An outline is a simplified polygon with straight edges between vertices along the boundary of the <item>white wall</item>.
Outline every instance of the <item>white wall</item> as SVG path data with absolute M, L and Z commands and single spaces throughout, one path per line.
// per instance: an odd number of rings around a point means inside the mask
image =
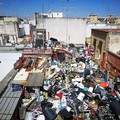
M 71 43 L 84 44 L 85 40 L 86 33 L 85 28 L 86 30 L 86 20 L 77 18 L 68 18 L 70 19 L 64 18 L 47 18 L 46 20 L 45 18 L 44 27 L 46 30 L 46 37 L 48 40 L 48 31 L 51 38 L 52 37 L 56 38 L 60 41 L 65 41 L 63 42 Z M 37 26 L 37 30 L 39 28 L 43 28 L 42 22 L 41 24 L 40 22 Z
M 16 24 L 12 23 L 6 23 L 5 26 L 5 34 L 10 35 L 15 35 L 17 33 Z
M 30 24 L 24 24 L 25 35 L 30 35 Z
M 49 14 L 48 12 L 48 17 L 59 17 L 59 18 L 63 17 L 63 13 L 61 12 L 50 12 Z
M 87 39 L 89 37 L 91 37 L 91 29 L 114 29 L 118 27 L 115 25 L 108 25 L 110 24 L 106 25 L 108 24 L 96 23 L 97 24 L 93 23 L 90 23 L 92 24 L 87 24 L 86 31 L 86 35 Z
M 5 27 L 2 25 L 0 25 L 0 34 L 5 34 Z
M 118 34 L 116 31 L 115 35 L 113 32 L 113 34 L 109 34 L 110 41 L 109 44 L 109 51 L 110 51 L 116 54 L 120 49 L 120 31 Z
M 14 64 L 19 58 L 22 54 L 23 53 L 0 53 L 0 62 L 1 60 L 0 67 L 0 81 L 7 75 L 14 66 L 13 67 Z
M 86 19 L 78 18 L 67 18 L 69 19 L 65 18 L 47 18 L 44 20 L 44 24 L 43 25 L 43 20 L 40 19 L 39 24 L 35 27 L 38 29 L 44 29 L 42 28 L 46 29 L 46 37 L 48 40 L 48 31 L 51 38 L 52 37 L 56 38 L 60 41 L 63 41 L 69 43 L 84 44 L 86 38 L 92 37 L 91 36 L 91 29 L 112 29 L 110 28 L 114 29 L 118 27 L 115 25 L 106 24 L 102 23 L 91 23 L 87 24 L 87 20 Z

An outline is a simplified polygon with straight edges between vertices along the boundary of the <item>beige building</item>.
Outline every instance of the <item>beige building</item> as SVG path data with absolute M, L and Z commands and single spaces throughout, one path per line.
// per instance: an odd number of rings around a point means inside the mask
M 105 52 L 109 51 L 115 54 L 120 50 L 120 29 L 92 29 L 92 42 L 91 44 L 95 51 L 95 59 L 99 61 L 99 62 L 102 61 L 103 57 L 104 54 L 102 53 L 107 53 Z
M 25 35 L 24 28 L 20 27 L 20 26 L 22 19 L 21 18 L 13 17 L 0 16 L 0 45 L 14 44 L 14 43 L 18 42 L 18 38 L 21 37 L 23 37 Z

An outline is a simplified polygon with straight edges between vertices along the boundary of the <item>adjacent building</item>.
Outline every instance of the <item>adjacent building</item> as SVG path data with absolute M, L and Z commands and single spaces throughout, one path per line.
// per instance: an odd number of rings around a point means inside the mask
M 54 38 L 58 40 L 58 41 L 62 41 L 69 44 L 69 43 L 80 44 L 85 44 L 85 40 L 86 41 L 90 44 L 91 44 L 91 30 L 94 29 L 118 29 L 120 24 L 120 18 L 115 17 L 111 15 L 110 15 L 106 17 L 99 17 L 96 15 L 90 15 L 89 17 L 83 18 L 74 18 L 64 17 L 63 13 L 61 12 L 50 12 L 46 14 L 45 13 L 40 15 L 38 14 L 40 13 L 35 13 L 34 18 L 34 20 L 17 18 L 18 17 L 11 17 L 1 16 L 0 19 L 0 45 L 5 45 L 9 43 L 13 44 L 15 43 L 19 43 L 23 41 L 29 41 L 31 42 L 35 40 L 36 39 L 45 40 L 49 40 L 50 38 Z
M 32 35 L 33 29 L 33 27 L 35 23 L 34 21 L 28 19 L 24 19 L 10 16 L 0 16 L 0 45 L 4 46 L 5 45 L 14 45 L 14 44 L 23 42 L 24 43 L 23 41 L 26 41 L 27 38 L 27 41 L 31 41 L 33 38 L 33 33 Z
M 20 26 L 22 19 L 20 18 L 15 17 L 11 17 L 1 16 L 0 19 L 0 45 L 6 45 L 10 43 L 11 44 L 13 44 L 19 41 L 16 39 L 22 37 L 25 35 L 24 29 L 21 27 Z
M 63 41 L 67 43 L 84 44 L 85 42 L 86 30 L 85 32 L 86 26 L 86 21 L 85 19 L 77 18 L 46 18 L 44 19 L 40 19 L 39 22 L 36 27 L 37 35 L 38 38 L 43 39 L 43 38 L 49 40 L 51 37 L 54 38 L 58 39 L 59 41 Z M 43 34 L 44 32 L 44 36 Z
M 36 35 L 37 39 L 50 39 L 51 37 L 54 38 L 58 39 L 59 41 L 63 41 L 67 43 L 84 44 L 86 40 L 90 45 L 91 41 L 91 30 L 94 29 L 114 29 L 118 28 L 119 22 L 117 20 L 119 19 L 112 16 L 103 17 L 99 17 L 96 15 L 90 15 L 89 17 L 83 18 L 75 18 L 63 17 L 65 16 L 61 13 L 57 13 L 58 12 L 54 13 L 51 13 L 39 15 L 38 13 L 35 13 L 36 29 Z M 52 14 L 52 16 L 50 15 Z
M 92 44 L 91 44 L 95 52 L 95 58 L 96 62 L 97 62 L 101 65 L 103 69 L 106 67 L 108 67 L 111 72 L 115 75 L 120 74 L 120 56 L 117 55 L 117 52 L 120 51 L 120 29 L 92 29 Z M 114 70 L 114 74 L 113 72 Z

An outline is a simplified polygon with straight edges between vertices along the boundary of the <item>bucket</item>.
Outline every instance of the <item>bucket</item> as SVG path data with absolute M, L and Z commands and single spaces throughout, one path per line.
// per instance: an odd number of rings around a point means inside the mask
M 105 82 L 105 79 L 104 78 L 100 78 L 100 80 L 101 82 Z
M 108 85 L 108 83 L 106 82 L 100 82 L 100 86 L 104 88 L 106 88 Z

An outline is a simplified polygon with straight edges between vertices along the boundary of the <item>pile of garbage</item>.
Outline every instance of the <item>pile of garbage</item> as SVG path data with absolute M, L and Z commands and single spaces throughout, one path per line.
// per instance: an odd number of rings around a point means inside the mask
M 90 54 L 85 55 L 84 51 L 85 50 L 81 51 L 79 56 L 76 57 L 71 59 L 72 60 L 62 62 L 49 59 L 48 60 L 49 66 L 46 67 L 44 73 L 45 71 L 45 79 L 43 84 L 42 87 L 38 88 L 28 88 L 24 87 L 24 95 L 19 111 L 20 109 L 20 119 L 31 120 L 119 120 L 120 118 L 120 76 L 119 76 L 114 79 L 109 77 L 105 72 L 101 71 L 101 70 L 97 64 L 92 60 Z M 21 89 L 21 86 L 17 86 L 20 87 L 17 89 Z
M 25 116 L 24 120 L 115 120 L 120 119 L 120 77 L 116 78 L 117 83 L 112 81 L 114 80 L 110 79 L 108 80 L 110 81 L 106 81 L 101 70 L 99 68 L 93 61 L 88 59 L 87 62 L 79 62 L 74 59 L 70 63 L 66 62 L 62 63 L 55 61 L 50 62 L 50 67 L 46 69 L 46 73 L 47 73 L 42 87 L 40 88 L 25 88 L 24 93 L 24 98 L 22 99 L 22 103 L 20 109 L 23 113 L 24 114 L 21 118 L 21 120 L 24 115 Z

